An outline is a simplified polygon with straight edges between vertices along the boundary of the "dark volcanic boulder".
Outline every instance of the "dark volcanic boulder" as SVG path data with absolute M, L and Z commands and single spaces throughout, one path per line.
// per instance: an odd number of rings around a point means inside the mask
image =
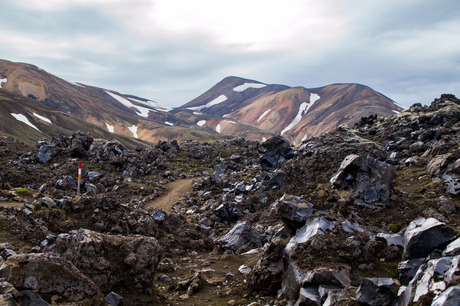
M 226 249 L 236 252 L 239 249 L 244 245 L 249 242 L 255 238 L 255 234 L 252 228 L 248 222 L 238 221 L 234 226 L 228 233 L 218 239 L 217 243 L 221 245 Z
M 341 199 L 359 205 L 373 207 L 369 205 L 376 202 L 383 203 L 388 203 L 390 196 L 390 190 L 392 182 L 396 174 L 393 166 L 379 161 L 369 156 L 360 156 L 355 154 L 351 154 L 344 159 L 337 173 L 330 179 L 331 188 L 339 195 Z
M 433 218 L 423 219 L 425 218 L 418 218 L 410 223 L 405 232 L 403 238 L 403 244 L 404 248 L 403 255 L 403 259 L 410 259 L 426 257 L 429 254 L 436 249 L 444 249 L 449 243 L 455 239 L 455 236 L 453 230 L 437 220 Z
M 358 289 L 356 297 L 357 301 L 365 305 L 391 305 L 397 296 L 397 291 L 398 287 L 396 283 L 393 279 L 389 278 L 365 278 Z
M 33 290 L 43 297 L 47 296 L 52 297 L 58 303 L 70 303 L 92 305 L 105 305 L 104 298 L 99 288 L 87 277 L 78 270 L 72 263 L 58 255 L 53 253 L 39 253 L 35 254 L 24 254 L 12 256 L 6 261 L 10 269 L 7 281 L 17 288 Z
M 275 166 L 280 162 L 294 157 L 293 149 L 290 146 L 289 142 L 281 136 L 275 136 L 262 143 L 262 151 L 264 151 L 264 154 L 261 159 L 260 163 L 263 169 L 267 169 L 271 168 Z
M 62 256 L 70 261 L 101 288 L 104 292 L 112 290 L 114 286 L 121 282 L 140 288 L 151 288 L 155 272 L 159 262 L 161 252 L 159 244 L 155 238 L 137 235 L 133 236 L 127 236 L 102 234 L 85 229 L 81 229 L 77 231 L 72 231 L 68 234 L 59 234 L 56 240 L 56 249 Z
M 313 204 L 309 203 L 297 196 L 287 195 L 282 195 L 284 196 L 273 204 L 272 208 L 276 214 L 277 214 L 283 219 L 297 223 L 301 223 L 306 221 L 308 217 L 312 215 L 313 211 Z

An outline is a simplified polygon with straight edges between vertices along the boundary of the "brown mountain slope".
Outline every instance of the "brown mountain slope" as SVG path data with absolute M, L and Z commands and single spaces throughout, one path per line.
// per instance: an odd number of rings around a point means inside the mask
M 205 130 L 194 126 L 194 132 L 187 133 L 183 131 L 184 127 L 194 123 L 177 117 L 169 112 L 170 108 L 165 107 L 155 102 L 134 96 L 121 94 L 117 92 L 78 83 L 71 83 L 55 76 L 33 65 L 0 60 L 0 72 L 1 88 L 11 93 L 25 97 L 40 105 L 45 105 L 68 116 L 106 131 L 108 135 L 115 134 L 123 136 L 136 138 L 153 143 L 162 140 L 182 139 L 207 140 L 219 139 L 219 134 L 211 130 Z M 65 130 L 70 127 L 62 126 L 61 128 Z
M 252 80 L 233 77 L 228 77 L 214 86 L 204 94 L 181 107 L 176 113 L 181 116 L 188 112 L 190 119 L 198 123 L 203 121 L 200 117 L 207 116 L 204 124 L 213 127 L 226 121 L 231 121 L 237 123 L 234 129 L 225 131 L 233 135 L 239 135 L 243 132 L 237 127 L 247 128 L 249 126 L 256 128 L 257 133 L 252 133 L 251 137 L 257 140 L 265 139 L 264 130 L 272 134 L 280 134 L 294 143 L 299 143 L 304 139 L 329 131 L 342 124 L 352 125 L 362 117 L 376 114 L 380 117 L 388 117 L 403 110 L 396 103 L 383 95 L 366 86 L 358 84 L 334 84 L 323 87 L 309 89 L 302 87 L 296 87 L 292 88 L 280 85 L 269 85 Z M 191 116 L 192 111 L 195 117 Z

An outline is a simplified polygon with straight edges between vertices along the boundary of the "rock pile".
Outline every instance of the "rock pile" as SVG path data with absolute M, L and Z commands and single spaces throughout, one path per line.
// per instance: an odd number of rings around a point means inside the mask
M 11 139 L 0 141 L 0 254 L 0 303 L 15 305 L 22 303 L 98 305 L 195 304 L 205 301 L 210 304 L 281 305 L 409 305 L 413 303 L 439 305 L 455 305 L 459 302 L 460 248 L 459 229 L 460 101 L 452 95 L 443 95 L 428 106 L 416 105 L 384 121 L 372 116 L 361 120 L 353 129 L 343 126 L 327 134 L 307 140 L 296 149 L 279 135 L 261 143 L 240 138 L 209 143 L 165 141 L 148 147 L 129 148 L 120 143 L 97 139 L 81 132 L 39 141 L 36 147 L 30 148 Z M 152 201 L 170 193 L 168 182 L 193 179 L 193 184 L 170 209 L 151 207 Z M 77 166 L 83 160 L 82 196 L 77 196 Z

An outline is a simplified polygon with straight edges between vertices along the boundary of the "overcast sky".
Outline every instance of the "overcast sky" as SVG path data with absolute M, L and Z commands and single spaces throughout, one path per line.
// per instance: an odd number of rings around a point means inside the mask
M 371 87 L 406 107 L 418 102 L 428 104 L 443 93 L 452 93 L 460 97 L 460 1 L 456 0 L 248 0 L 8 0 L 2 0 L 0 7 L 0 58 L 33 64 L 64 79 L 135 95 L 174 107 L 182 105 L 196 97 L 227 76 L 238 76 L 266 83 L 313 88 L 335 83 L 360 83 Z

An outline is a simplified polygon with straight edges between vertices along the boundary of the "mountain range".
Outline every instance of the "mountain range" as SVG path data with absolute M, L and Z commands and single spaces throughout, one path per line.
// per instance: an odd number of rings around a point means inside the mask
M 91 132 L 94 136 L 106 139 L 116 139 L 131 147 L 164 140 L 185 140 L 212 141 L 232 136 L 243 137 L 247 139 L 263 141 L 275 135 L 281 135 L 294 144 L 299 144 L 304 140 L 335 128 L 343 124 L 353 125 L 362 117 L 377 114 L 378 117 L 389 117 L 403 109 L 390 99 L 366 86 L 357 84 L 335 84 L 317 88 L 291 87 L 283 85 L 269 84 L 237 77 L 227 77 L 198 97 L 180 107 L 173 109 L 151 100 L 89 85 L 69 82 L 51 74 L 34 65 L 0 60 L 0 107 L 1 111 L 0 136 L 11 136 L 30 143 L 40 138 L 49 138 L 60 133 L 68 134 L 76 130 Z

